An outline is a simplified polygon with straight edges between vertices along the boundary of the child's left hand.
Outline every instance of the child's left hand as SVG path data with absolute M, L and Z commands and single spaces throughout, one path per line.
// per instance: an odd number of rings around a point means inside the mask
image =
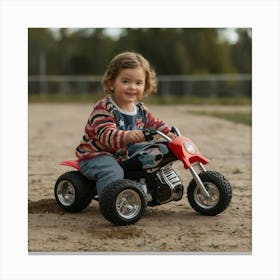
M 174 139 L 178 136 L 173 133 L 170 132 L 166 135 L 173 140 Z

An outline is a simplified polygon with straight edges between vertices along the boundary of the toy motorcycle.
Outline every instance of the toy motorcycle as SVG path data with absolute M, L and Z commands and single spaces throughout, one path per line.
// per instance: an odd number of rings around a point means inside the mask
M 213 216 L 223 212 L 228 206 L 231 200 L 232 194 L 231 186 L 227 179 L 220 173 L 212 171 L 207 171 L 204 166 L 210 161 L 202 156 L 196 146 L 189 138 L 182 136 L 177 128 L 173 127 L 171 131 L 177 135 L 173 140 L 166 135 L 159 131 L 150 129 L 144 129 L 145 140 L 149 141 L 141 150 L 134 153 L 125 161 L 120 163 L 124 170 L 125 175 L 125 179 L 121 180 L 117 180 L 107 186 L 98 198 L 96 190 L 95 182 L 87 179 L 79 170 L 78 160 L 65 161 L 59 164 L 73 167 L 77 171 L 70 171 L 63 174 L 57 179 L 54 190 L 56 201 L 60 207 L 69 212 L 78 212 L 86 208 L 90 203 L 94 199 L 99 201 L 100 211 L 106 219 L 116 225 L 128 225 L 136 223 L 142 216 L 146 207 L 159 205 L 173 201 L 177 201 L 182 199 L 184 192 L 184 187 L 181 180 L 178 175 L 172 167 L 173 162 L 179 160 L 183 163 L 184 168 L 189 170 L 193 178 L 187 188 L 187 198 L 192 208 L 202 215 Z M 160 155 L 156 160 L 156 165 L 151 168 L 142 168 L 137 159 L 141 153 L 148 153 L 152 148 L 156 148 L 160 151 Z M 157 141 L 152 140 L 156 134 L 162 137 Z M 200 169 L 200 174 L 195 170 Z

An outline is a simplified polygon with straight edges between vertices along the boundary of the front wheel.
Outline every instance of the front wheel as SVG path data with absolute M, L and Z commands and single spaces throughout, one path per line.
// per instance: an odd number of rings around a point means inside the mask
M 231 200 L 232 196 L 232 191 L 231 186 L 227 179 L 220 173 L 212 171 L 207 171 L 199 174 L 199 176 L 210 196 L 209 198 L 205 197 L 198 187 L 194 179 L 190 183 L 187 190 L 187 197 L 190 204 L 192 208 L 201 214 L 209 216 L 213 216 L 218 214 L 224 211 L 228 206 Z
M 142 191 L 139 187 L 137 183 L 131 180 L 125 179 L 123 180 L 117 180 L 108 185 L 101 194 L 99 201 L 100 210 L 103 216 L 109 221 L 116 225 L 128 225 L 136 223 L 142 216 L 144 212 L 146 205 L 144 195 Z

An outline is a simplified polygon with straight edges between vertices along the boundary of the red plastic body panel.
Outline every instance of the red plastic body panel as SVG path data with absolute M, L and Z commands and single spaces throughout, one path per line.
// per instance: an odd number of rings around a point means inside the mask
M 79 171 L 80 171 L 80 167 L 78 163 L 78 160 L 67 160 L 69 161 L 64 161 L 59 164 L 62 165 L 63 165 L 72 167 L 78 170 Z
M 193 163 L 198 162 L 202 162 L 200 163 L 205 164 L 209 163 L 209 160 L 201 155 L 199 151 L 193 142 L 188 138 L 184 136 L 179 136 L 175 138 L 168 145 L 171 150 L 177 158 L 178 160 L 182 161 L 185 169 L 188 169 Z M 80 171 L 80 167 L 78 163 L 78 160 L 68 160 L 60 163 L 60 165 L 63 165 L 72 167 L 79 171 Z M 193 154 L 189 153 L 184 146 L 184 142 L 188 142 L 193 145 L 195 149 L 195 153 Z
M 209 160 L 201 155 L 199 151 L 193 142 L 188 138 L 184 136 L 179 136 L 175 138 L 168 145 L 171 150 L 177 158 L 177 159 L 182 161 L 185 169 L 188 169 L 192 164 L 196 162 L 201 162 L 202 164 L 206 164 L 210 161 Z M 184 142 L 188 142 L 192 144 L 195 149 L 195 153 L 193 154 L 189 153 L 184 146 Z

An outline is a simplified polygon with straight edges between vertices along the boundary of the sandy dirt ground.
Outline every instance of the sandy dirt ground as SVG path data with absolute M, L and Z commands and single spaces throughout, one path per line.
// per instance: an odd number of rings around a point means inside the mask
M 202 154 L 212 161 L 205 168 L 223 173 L 231 183 L 233 191 L 232 201 L 228 208 L 218 216 L 212 217 L 203 216 L 195 212 L 190 206 L 185 195 L 182 200 L 148 208 L 141 220 L 134 225 L 122 227 L 114 226 L 104 219 L 99 210 L 98 202 L 94 200 L 83 212 L 73 214 L 65 212 L 58 207 L 55 200 L 53 190 L 56 179 L 63 173 L 72 169 L 59 165 L 59 162 L 69 159 L 75 159 L 74 150 L 83 133 L 83 128 L 91 110 L 92 105 L 58 104 L 29 104 L 29 124 L 28 131 L 29 137 L 28 212 L 28 252 L 80 252 L 97 253 L 101 252 L 154 253 L 188 253 L 192 252 L 215 253 L 252 253 L 252 213 L 251 200 L 252 196 L 251 179 L 251 127 L 211 117 L 190 114 L 191 110 L 237 111 L 250 110 L 250 107 L 192 106 L 148 106 L 154 114 L 169 123 L 178 127 L 183 135 L 189 136 L 199 148 Z M 184 170 L 180 162 L 176 162 L 174 165 L 184 184 L 185 190 L 192 178 L 189 172 Z

